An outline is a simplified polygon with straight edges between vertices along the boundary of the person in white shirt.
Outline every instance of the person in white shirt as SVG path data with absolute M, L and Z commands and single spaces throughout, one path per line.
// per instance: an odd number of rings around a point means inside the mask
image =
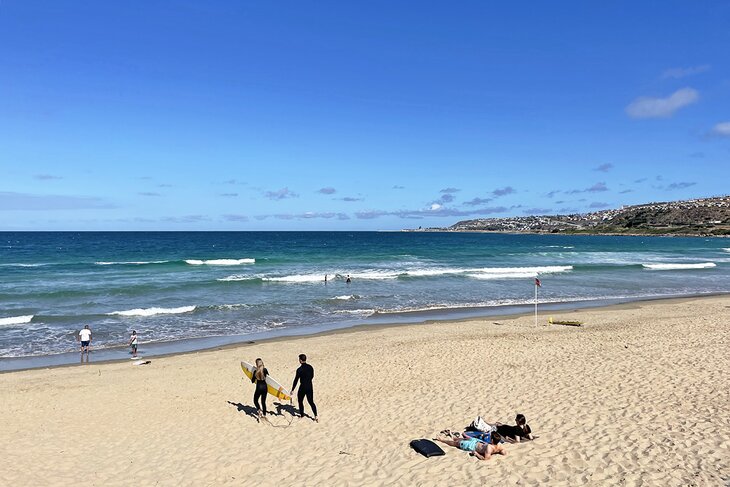
M 130 339 L 129 344 L 131 348 L 133 358 L 137 356 L 138 340 L 138 336 L 136 330 L 133 330 Z
M 92 337 L 92 333 L 89 327 L 89 325 L 85 325 L 84 329 L 80 330 L 78 334 L 78 339 L 81 345 L 81 353 L 85 352 L 88 353 L 90 344 Z

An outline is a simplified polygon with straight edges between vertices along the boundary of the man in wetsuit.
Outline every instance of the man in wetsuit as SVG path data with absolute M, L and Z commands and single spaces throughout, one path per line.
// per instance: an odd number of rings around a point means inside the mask
M 298 399 L 300 418 L 304 416 L 304 398 L 306 397 L 314 416 L 314 421 L 318 422 L 317 408 L 313 400 L 313 391 L 312 380 L 314 376 L 314 370 L 312 366 L 306 363 L 307 358 L 305 354 L 300 354 L 299 359 L 300 367 L 297 369 L 292 388 L 292 394 L 297 386 L 297 383 L 300 382 L 300 387 L 297 395 Z

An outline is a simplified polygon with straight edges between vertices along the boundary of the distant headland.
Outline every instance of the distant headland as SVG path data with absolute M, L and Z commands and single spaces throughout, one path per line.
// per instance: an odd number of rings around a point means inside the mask
M 420 229 L 411 231 L 494 232 L 503 233 L 595 234 L 602 235 L 673 235 L 696 236 L 730 236 L 730 195 L 716 197 L 666 202 L 656 202 L 579 214 L 525 216 L 497 218 L 483 218 L 460 221 L 449 227 Z

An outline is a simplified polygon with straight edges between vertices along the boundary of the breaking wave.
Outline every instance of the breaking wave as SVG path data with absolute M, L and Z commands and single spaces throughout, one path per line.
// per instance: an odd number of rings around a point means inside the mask
M 191 312 L 195 310 L 196 306 L 186 306 L 175 308 L 142 308 L 120 311 L 115 311 L 107 314 L 107 315 L 130 316 L 151 316 L 161 314 L 178 314 Z
M 3 318 L 0 318 L 0 326 L 7 326 L 12 325 L 25 324 L 30 323 L 34 316 L 35 315 L 22 315 L 24 316 L 19 316 Z
M 242 259 L 219 259 L 201 260 L 191 259 L 185 260 L 185 263 L 192 265 L 210 265 L 231 266 L 247 264 L 254 264 L 256 259 L 250 258 L 244 258 Z
M 699 269 L 712 268 L 717 266 L 714 262 L 706 262 L 702 263 L 693 263 L 689 264 L 671 263 L 642 264 L 643 267 L 650 270 L 676 270 Z

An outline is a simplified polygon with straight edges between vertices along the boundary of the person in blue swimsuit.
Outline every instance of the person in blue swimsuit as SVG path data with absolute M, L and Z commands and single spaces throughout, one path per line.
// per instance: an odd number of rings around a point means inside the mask
M 436 438 L 436 440 L 446 444 L 474 454 L 479 460 L 488 460 L 491 456 L 499 454 L 506 455 L 506 451 L 503 446 L 499 445 L 502 436 L 495 432 L 491 434 L 490 442 L 488 443 L 481 441 L 476 438 L 458 439 L 446 439 Z

